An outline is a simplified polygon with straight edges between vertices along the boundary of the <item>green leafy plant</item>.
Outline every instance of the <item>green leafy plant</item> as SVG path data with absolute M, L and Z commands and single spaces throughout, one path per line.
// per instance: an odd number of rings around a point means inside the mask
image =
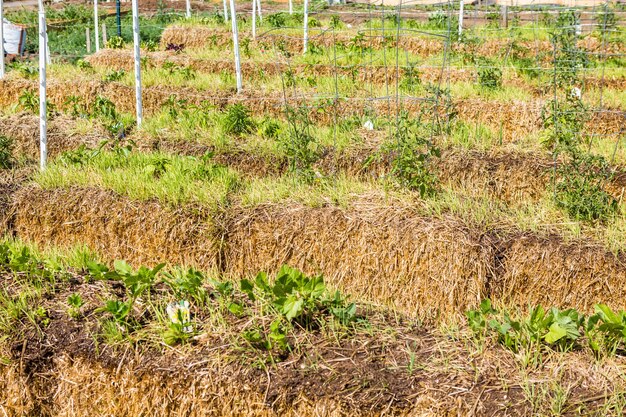
M 283 12 L 277 12 L 279 13 L 274 13 L 267 16 L 266 20 L 271 27 L 278 28 L 285 27 L 287 22 L 287 14 Z
M 87 61 L 83 60 L 85 59 L 80 59 L 76 61 L 76 66 L 82 70 L 90 71 L 93 70 L 93 66 Z
M 259 135 L 265 138 L 274 139 L 278 138 L 282 128 L 280 122 L 268 117 L 263 119 L 259 125 L 258 130 Z
M 473 332 L 481 338 L 492 331 L 496 336 L 499 343 L 516 353 L 522 349 L 530 349 L 542 344 L 561 350 L 571 350 L 581 337 L 581 329 L 585 322 L 585 316 L 574 309 L 560 310 L 554 307 L 546 311 L 540 304 L 531 310 L 530 314 L 517 320 L 512 318 L 507 311 L 501 313 L 494 309 L 489 300 L 484 300 L 478 310 L 471 310 L 467 312 L 468 323 Z
M 202 273 L 192 268 L 185 270 L 179 268 L 171 272 L 164 272 L 163 275 L 164 276 L 163 281 L 167 283 L 178 299 L 186 299 L 193 300 L 198 305 L 202 306 L 206 301 L 208 295 L 206 290 L 203 286 L 205 279 Z
M 157 157 L 152 160 L 150 164 L 145 167 L 145 172 L 149 175 L 157 179 L 166 173 L 168 167 L 171 163 L 170 159 L 166 157 Z
M 106 73 L 103 78 L 103 81 L 108 82 L 114 82 L 119 81 L 126 75 L 126 71 L 122 69 L 118 70 L 111 70 Z
M 330 18 L 329 25 L 331 28 L 338 29 L 342 28 L 344 26 L 343 23 L 340 18 L 339 15 L 332 15 Z
M 222 129 L 226 134 L 239 136 L 253 132 L 255 125 L 254 121 L 250 115 L 250 111 L 247 107 L 240 103 L 236 103 L 228 107 L 224 116 L 221 120 Z
M 106 43 L 106 48 L 113 49 L 123 49 L 125 45 L 124 39 L 122 37 L 116 36 L 111 36 Z
M 165 62 L 162 67 L 169 75 L 177 75 L 181 77 L 186 80 L 191 80 L 196 78 L 196 72 L 191 68 L 187 66 L 181 66 L 176 64 L 172 62 Z
M 21 108 L 26 111 L 33 113 L 38 114 L 39 110 L 39 97 L 34 91 L 26 90 L 20 95 L 18 100 Z
M 81 314 L 80 309 L 85 304 L 80 294 L 75 293 L 68 296 L 67 300 L 68 306 L 68 313 L 70 317 L 75 318 L 79 318 Z
M 86 105 L 83 100 L 79 97 L 74 95 L 69 95 L 64 101 L 63 105 L 63 109 L 74 117 L 88 117 L 88 110 Z
M 436 176 L 430 167 L 430 160 L 434 157 L 440 157 L 440 152 L 429 139 L 426 139 L 420 129 L 419 122 L 408 117 L 408 113 L 403 112 L 397 120 L 393 143 L 387 147 L 386 151 L 392 155 L 392 163 L 391 176 L 398 185 L 413 190 L 419 191 L 421 197 L 428 197 L 436 194 L 438 181 Z
M 311 166 L 319 158 L 318 147 L 318 140 L 311 134 L 309 114 L 307 108 L 297 108 L 290 106 L 286 106 L 286 110 L 289 128 L 285 133 L 279 137 L 279 142 L 287 157 L 291 171 L 305 176 L 310 178 L 312 174 Z
M 146 50 L 150 52 L 154 52 L 158 50 L 159 46 L 159 43 L 155 40 L 150 39 L 141 42 L 141 48 Z
M 152 268 L 141 266 L 138 270 L 134 271 L 125 261 L 114 261 L 114 269 L 110 269 L 105 265 L 94 262 L 87 262 L 87 268 L 91 276 L 97 280 L 110 280 L 121 281 L 124 285 L 127 295 L 126 300 L 108 300 L 102 310 L 109 313 L 118 324 L 126 326 L 130 324 L 128 319 L 136 300 L 150 290 L 155 283 L 158 275 L 166 264 L 160 264 Z
M 479 83 L 483 88 L 492 89 L 496 89 L 502 87 L 502 71 L 491 63 L 487 61 L 484 66 L 480 66 L 478 70 L 478 77 Z
M 405 67 L 402 78 L 400 82 L 400 87 L 410 92 L 412 92 L 421 85 L 420 72 L 415 63 L 411 63 Z
M 613 29 L 617 27 L 619 20 L 613 8 L 609 7 L 607 3 L 595 16 L 596 24 L 601 31 L 608 29 Z
M 12 68 L 18 72 L 23 78 L 28 79 L 34 79 L 38 76 L 39 72 L 37 67 L 27 62 L 16 61 L 16 62 L 12 64 Z
M 277 348 L 281 350 L 288 349 L 289 345 L 287 334 L 290 327 L 296 325 L 308 330 L 314 330 L 319 328 L 330 318 L 336 319 L 339 323 L 346 325 L 356 319 L 356 304 L 348 303 L 339 292 L 330 293 L 327 289 L 322 276 L 309 277 L 298 270 L 284 265 L 277 274 L 274 282 L 270 283 L 265 273 L 259 273 L 253 282 L 244 278 L 240 283 L 240 290 L 248 296 L 249 301 L 259 303 L 277 315 L 265 333 L 259 326 L 255 326 L 244 333 L 244 338 L 256 346 L 268 349 Z
M 613 173 L 609 165 L 603 157 L 584 154 L 574 154 L 571 160 L 560 165 L 557 170 L 555 189 L 555 199 L 557 206 L 565 210 L 569 216 L 576 220 L 591 221 L 605 221 L 619 212 L 619 206 L 616 199 L 607 192 L 606 188 L 613 177 Z

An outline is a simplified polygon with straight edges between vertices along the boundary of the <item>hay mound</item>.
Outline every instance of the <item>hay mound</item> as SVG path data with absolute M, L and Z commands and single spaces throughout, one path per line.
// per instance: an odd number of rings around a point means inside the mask
M 227 228 L 225 259 L 225 271 L 238 276 L 255 273 L 260 270 L 274 271 L 283 264 L 290 264 L 310 273 L 322 273 L 330 283 L 360 298 L 382 304 L 393 305 L 411 313 L 454 312 L 463 311 L 479 302 L 485 295 L 485 287 L 493 255 L 490 248 L 481 245 L 481 236 L 458 220 L 450 218 L 437 219 L 419 217 L 409 207 L 387 206 L 364 201 L 345 211 L 333 207 L 311 208 L 293 204 L 288 206 L 266 205 L 234 213 Z
M 87 188 L 78 188 L 45 190 L 34 186 L 21 189 L 14 195 L 12 206 L 14 213 L 13 223 L 14 231 L 20 238 L 44 245 L 53 245 L 61 247 L 69 247 L 82 243 L 109 259 L 124 259 L 136 265 L 154 265 L 161 262 L 184 265 L 188 264 L 201 265 L 206 268 L 216 267 L 218 260 L 218 249 L 213 239 L 215 227 L 207 210 L 197 207 L 170 209 L 155 201 L 145 202 L 133 201 L 106 190 Z
M 575 307 L 587 312 L 592 312 L 594 303 L 606 303 L 613 308 L 622 309 L 626 308 L 626 263 L 622 257 L 615 256 L 604 248 L 589 241 L 565 242 L 562 238 L 554 236 L 543 237 L 528 233 L 514 233 L 502 239 L 494 279 L 489 282 L 489 292 L 492 298 L 502 304 L 524 307 L 540 303 L 545 306 Z
M 53 158 L 63 152 L 77 148 L 83 144 L 89 147 L 95 147 L 102 141 L 108 138 L 107 132 L 102 127 L 97 127 L 86 134 L 75 132 L 76 120 L 66 115 L 60 115 L 48 121 L 48 156 Z M 20 113 L 11 116 L 0 118 L 0 131 L 5 136 L 12 139 L 13 153 L 15 157 L 25 157 L 33 159 L 39 159 L 39 121 L 38 116 L 26 113 Z

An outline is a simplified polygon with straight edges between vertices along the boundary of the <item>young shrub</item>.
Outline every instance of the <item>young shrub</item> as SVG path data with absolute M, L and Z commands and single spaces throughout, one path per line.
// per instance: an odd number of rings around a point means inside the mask
M 580 136 L 587 118 L 587 110 L 583 103 L 579 98 L 569 94 L 565 101 L 559 100 L 552 100 L 548 101 L 542 110 L 542 119 L 545 130 L 542 135 L 542 141 L 545 147 L 554 152 L 559 153 L 564 151 L 569 152 L 576 152 L 580 142 Z
M 18 101 L 21 108 L 26 111 L 33 113 L 38 114 L 39 110 L 39 97 L 34 91 L 26 90 L 19 97 Z
M 291 171 L 303 175 L 309 179 L 313 179 L 312 164 L 319 158 L 318 149 L 318 140 L 311 134 L 310 123 L 307 108 L 295 108 L 287 106 L 287 116 L 289 124 L 289 129 L 285 134 L 280 136 L 279 141 L 287 157 Z
M 575 154 L 570 161 L 560 166 L 557 171 L 557 181 L 555 185 L 555 198 L 557 206 L 565 210 L 570 217 L 576 220 L 587 221 L 605 221 L 620 211 L 616 199 L 605 191 L 607 183 L 612 179 L 613 174 L 606 160 L 600 156 L 580 155 Z
M 280 123 L 274 119 L 269 117 L 265 117 L 259 125 L 257 133 L 264 138 L 271 139 L 277 139 L 281 132 L 282 128 Z
M 250 117 L 250 111 L 247 107 L 240 103 L 236 103 L 228 107 L 224 116 L 221 121 L 221 125 L 223 132 L 229 135 L 241 136 L 241 135 L 250 133 L 254 130 L 255 126 L 254 120 Z
M 287 14 L 283 12 L 279 12 L 277 13 L 271 14 L 266 17 L 266 21 L 268 22 L 271 27 L 278 28 L 284 27 L 286 26 L 287 18 Z
M 415 63 L 410 63 L 408 66 L 404 67 L 404 72 L 400 82 L 400 87 L 405 90 L 409 92 L 413 92 L 421 85 L 420 72 Z
M 423 133 L 419 131 L 420 125 L 414 120 L 409 119 L 408 115 L 405 111 L 400 117 L 397 125 L 393 143 L 387 150 L 393 156 L 391 175 L 394 180 L 399 186 L 418 191 L 422 198 L 433 196 L 437 191 L 438 179 L 429 167 L 431 158 L 440 156 L 440 150 L 433 146 L 432 142 L 424 137 Z
M 111 36 L 106 43 L 106 48 L 111 49 L 123 49 L 125 45 L 125 43 L 122 37 L 116 36 Z
M 502 85 L 502 73 L 501 69 L 494 66 L 492 62 L 487 61 L 484 66 L 479 67 L 478 72 L 478 77 L 480 86 L 487 89 L 499 89 Z

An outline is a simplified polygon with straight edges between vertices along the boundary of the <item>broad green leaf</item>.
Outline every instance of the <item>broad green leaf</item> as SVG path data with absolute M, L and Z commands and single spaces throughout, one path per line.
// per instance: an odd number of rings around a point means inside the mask
M 557 323 L 553 323 L 550 327 L 548 332 L 544 337 L 547 343 L 552 344 L 556 342 L 561 339 L 567 335 L 567 331 Z
M 233 314 L 239 316 L 243 314 L 244 310 L 243 306 L 240 304 L 233 302 L 228 305 L 228 310 Z
M 301 298 L 297 298 L 294 296 L 289 296 L 285 301 L 282 311 L 286 318 L 290 321 L 297 317 L 301 314 L 304 302 Z
M 115 260 L 114 263 L 114 269 L 119 273 L 124 275 L 128 275 L 132 274 L 132 268 L 125 261 L 121 260 Z
M 245 293 L 249 298 L 250 300 L 255 301 L 256 297 L 254 295 L 254 284 L 248 280 L 243 278 L 240 282 L 241 291 Z

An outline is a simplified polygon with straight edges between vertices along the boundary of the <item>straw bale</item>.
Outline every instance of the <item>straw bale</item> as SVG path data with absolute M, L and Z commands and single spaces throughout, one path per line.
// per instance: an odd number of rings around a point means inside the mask
M 63 152 L 77 148 L 83 144 L 92 148 L 108 138 L 107 132 L 99 126 L 92 130 L 87 134 L 79 134 L 74 130 L 77 120 L 65 115 L 60 115 L 49 119 L 47 132 L 48 142 L 48 155 L 53 158 Z M 39 116 L 27 113 L 19 113 L 6 117 L 0 118 L 0 133 L 12 140 L 12 152 L 15 157 L 26 157 L 32 159 L 39 159 Z
M 214 267 L 218 261 L 218 246 L 213 238 L 215 226 L 208 211 L 199 207 L 189 206 L 177 208 L 169 208 L 156 201 L 134 201 L 109 191 L 91 188 L 62 188 L 47 190 L 32 186 L 21 189 L 15 193 L 12 204 L 14 233 L 19 237 L 43 245 L 70 247 L 82 243 L 108 259 L 124 259 L 136 265 L 154 265 L 161 262 L 172 264 L 191 264 L 208 268 Z
M 172 25 L 165 29 L 161 38 L 161 45 L 164 49 L 169 44 L 183 45 L 187 48 L 228 47 L 232 45 L 232 34 L 228 31 L 201 26 L 188 26 Z M 432 37 L 420 37 L 401 34 L 400 49 L 425 57 L 443 53 L 446 47 L 444 39 Z M 452 45 L 452 51 L 473 53 L 483 56 L 500 56 L 506 54 L 513 43 L 508 39 L 491 39 L 477 45 L 461 43 Z M 299 52 L 302 46 L 300 37 L 273 32 L 264 35 L 258 36 L 256 41 L 251 41 L 266 52 L 274 50 L 274 45 L 280 43 L 281 47 L 291 52 Z M 623 43 L 617 42 L 604 43 L 599 39 L 593 36 L 587 36 L 578 41 L 578 47 L 583 51 L 590 53 L 603 53 L 620 55 L 626 52 L 626 47 Z M 329 32 L 311 34 L 310 42 L 325 47 L 331 47 L 335 44 L 349 44 L 354 41 L 357 33 L 349 34 L 335 34 Z M 540 53 L 552 52 L 553 44 L 547 40 L 518 40 L 517 45 L 522 56 L 533 57 Z M 394 47 L 397 43 L 392 36 L 385 38 L 378 32 L 371 34 L 367 33 L 362 45 L 378 49 L 385 47 Z M 241 31 L 239 37 L 251 39 L 251 33 L 247 31 Z M 551 58 L 546 56 L 547 61 Z
M 409 207 L 403 207 L 362 200 L 346 211 L 335 207 L 310 208 L 296 204 L 280 205 L 265 204 L 251 209 L 234 210 L 226 228 L 225 270 L 236 275 L 252 274 L 261 270 L 274 271 L 284 263 L 296 266 L 309 273 L 322 273 L 330 283 L 360 298 L 397 307 L 412 314 L 423 313 L 463 311 L 479 302 L 484 295 L 485 283 L 491 270 L 491 249 L 482 245 L 480 235 L 458 220 L 451 218 L 425 218 L 418 215 Z
M 479 122 L 489 127 L 497 134 L 501 133 L 503 142 L 514 142 L 541 129 L 541 111 L 544 103 L 542 99 L 525 102 L 514 101 L 508 102 L 472 98 L 453 101 L 457 117 L 468 122 Z M 258 91 L 245 91 L 241 94 L 235 94 L 231 91 L 224 90 L 214 91 L 204 91 L 191 88 L 179 88 L 168 86 L 155 86 L 144 89 L 143 94 L 144 114 L 153 114 L 161 110 L 164 103 L 172 96 L 196 105 L 205 102 L 221 108 L 233 103 L 244 102 L 255 114 L 265 114 L 285 118 L 284 104 L 286 100 L 280 92 L 259 95 Z M 335 104 L 326 100 L 318 101 L 307 99 L 305 95 L 287 96 L 287 104 L 297 107 L 307 106 L 309 110 L 309 117 L 313 123 L 328 124 L 333 123 L 339 118 L 365 114 L 369 112 L 382 116 L 396 114 L 396 101 L 377 100 L 373 102 L 362 100 L 339 101 Z M 75 82 L 61 81 L 50 84 L 50 101 L 58 106 L 62 105 L 70 94 L 82 98 L 86 104 L 91 105 L 97 96 L 101 95 L 112 100 L 120 111 L 135 112 L 135 92 L 133 87 L 118 83 L 107 83 L 87 81 L 79 83 L 78 90 L 74 89 Z M 622 129 L 623 112 L 599 112 L 594 114 L 592 120 L 587 123 L 586 130 L 588 134 L 618 134 Z M 424 104 L 418 101 L 400 102 L 408 114 L 417 114 Z M 12 91 L 23 87 L 22 81 L 12 84 L 5 80 L 6 87 Z M 0 106 L 3 99 L 0 95 Z
M 489 283 L 489 292 L 492 298 L 501 304 L 525 307 L 540 303 L 545 306 L 574 307 L 592 313 L 594 303 L 606 303 L 615 308 L 626 309 L 626 264 L 622 256 L 616 256 L 601 245 L 588 240 L 582 240 L 568 242 L 557 236 L 542 236 L 534 234 L 516 232 L 504 237 L 499 244 L 499 261 L 495 268 L 497 272 Z
M 551 161 L 539 154 L 514 152 L 503 150 L 494 150 L 487 152 L 450 148 L 442 151 L 441 158 L 435 160 L 435 171 L 443 184 L 453 188 L 461 188 L 467 192 L 474 192 L 478 195 L 487 192 L 495 198 L 509 203 L 535 201 L 542 197 L 545 192 L 550 176 Z

